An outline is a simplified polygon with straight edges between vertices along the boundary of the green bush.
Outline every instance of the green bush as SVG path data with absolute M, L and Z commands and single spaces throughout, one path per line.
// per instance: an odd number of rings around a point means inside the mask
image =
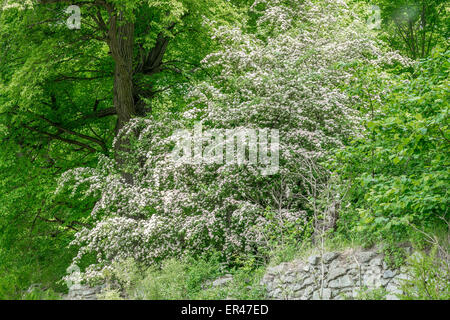
M 337 152 L 333 163 L 334 169 L 340 176 L 344 184 L 350 183 L 351 187 L 344 207 L 340 214 L 339 230 L 351 236 L 359 237 L 368 242 L 379 242 L 384 239 L 394 242 L 399 242 L 414 236 L 415 230 L 412 226 L 429 231 L 443 225 L 442 217 L 447 218 L 449 205 L 448 184 L 450 180 L 449 107 L 449 63 L 450 51 L 444 52 L 436 50 L 431 58 L 419 62 L 411 75 L 399 75 L 389 87 L 384 88 L 386 96 L 374 107 L 375 111 L 367 114 L 367 129 L 364 135 L 354 140 L 349 147 Z
M 264 273 L 264 268 L 256 267 L 254 258 L 242 261 L 242 266 L 226 272 L 219 260 L 220 255 L 215 254 L 208 259 L 200 259 L 186 258 L 182 260 L 172 259 L 165 260 L 160 267 L 154 267 L 143 269 L 130 259 L 114 265 L 107 277 L 109 288 L 98 297 L 107 300 L 127 299 L 148 300 L 174 300 L 187 299 L 191 300 L 202 299 L 224 299 L 232 297 L 234 299 L 262 299 L 265 295 L 264 288 L 258 284 Z M 233 279 L 221 286 L 212 287 L 212 282 L 226 273 L 232 273 Z
M 408 260 L 409 264 L 407 271 L 408 278 L 404 280 L 401 287 L 404 293 L 399 297 L 404 300 L 450 300 L 450 277 L 448 255 L 448 250 L 446 257 L 439 256 L 438 253 L 437 247 L 433 247 L 430 253 L 418 252 L 410 257 Z
M 149 269 L 142 280 L 132 291 L 132 299 L 157 300 L 178 300 L 186 298 L 188 295 L 187 281 L 188 279 L 185 265 L 174 259 L 170 259 L 164 263 L 161 270 Z
M 406 261 L 406 253 L 404 249 L 395 245 L 395 244 L 390 243 L 383 245 L 382 251 L 384 255 L 384 261 L 390 269 L 396 269 L 401 267 Z
M 358 291 L 355 299 L 358 300 L 386 300 L 386 295 L 388 294 L 385 288 L 367 289 L 369 288 L 365 287 Z
M 61 299 L 61 295 L 51 289 L 45 290 L 38 286 L 31 288 L 24 293 L 21 298 L 23 300 L 59 300 Z

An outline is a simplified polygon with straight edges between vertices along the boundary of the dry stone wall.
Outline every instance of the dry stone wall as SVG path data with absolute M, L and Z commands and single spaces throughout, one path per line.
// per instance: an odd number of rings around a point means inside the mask
M 328 252 L 321 255 L 312 255 L 308 258 L 295 260 L 289 263 L 283 263 L 274 267 L 269 267 L 261 282 L 267 289 L 269 299 L 321 300 L 336 300 L 357 298 L 362 290 L 371 290 L 384 288 L 387 292 L 386 299 L 391 300 L 398 299 L 396 295 L 401 293 L 400 286 L 401 280 L 407 278 L 403 269 L 397 270 L 390 269 L 384 261 L 384 256 L 375 249 L 367 251 L 348 250 L 344 252 Z
M 97 300 L 98 298 L 98 294 L 102 293 L 102 290 L 105 289 L 105 286 L 98 286 L 92 287 L 85 285 L 75 284 L 77 285 L 72 286 L 69 291 L 68 294 L 63 296 L 62 299 L 65 300 Z
M 376 289 L 384 288 L 387 293 L 385 299 L 394 300 L 398 299 L 396 295 L 402 293 L 400 287 L 402 279 L 407 279 L 404 268 L 392 269 L 388 267 L 384 261 L 384 256 L 375 249 L 365 251 L 349 249 L 342 252 L 327 252 L 322 255 L 315 254 L 303 259 L 299 259 L 268 268 L 260 284 L 266 287 L 268 299 L 309 300 L 336 300 L 357 298 L 362 290 L 370 291 Z M 96 300 L 98 294 L 102 292 L 105 286 L 92 287 L 80 285 L 75 285 L 63 299 L 72 300 Z M 218 287 L 225 285 L 232 280 L 232 275 L 227 275 L 212 282 L 208 282 L 208 286 Z M 411 254 L 411 248 L 405 248 Z

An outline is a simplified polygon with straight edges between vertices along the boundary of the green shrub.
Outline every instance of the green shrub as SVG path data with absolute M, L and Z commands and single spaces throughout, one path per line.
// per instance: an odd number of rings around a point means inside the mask
M 388 243 L 390 244 L 385 244 L 382 249 L 382 251 L 384 255 L 384 261 L 390 269 L 396 269 L 401 267 L 406 261 L 406 253 L 404 249 L 395 245 L 396 244 Z
M 155 300 L 175 300 L 186 299 L 188 295 L 186 265 L 174 259 L 171 259 L 163 263 L 161 270 L 150 268 L 142 279 L 131 292 L 133 299 Z
M 60 300 L 62 296 L 51 289 L 45 290 L 39 287 L 35 287 L 30 289 L 23 294 L 21 298 L 23 300 Z
M 404 279 L 401 287 L 404 293 L 399 297 L 404 300 L 450 300 L 450 277 L 448 255 L 448 250 L 446 257 L 439 256 L 437 248 L 435 245 L 429 254 L 422 252 L 417 252 L 408 259 L 409 265 L 407 272 L 408 279 Z
M 441 217 L 448 218 L 447 208 L 449 207 L 448 184 L 450 177 L 449 113 L 449 63 L 450 51 L 444 52 L 436 50 L 432 57 L 418 63 L 412 74 L 400 75 L 384 88 L 386 95 L 379 101 L 373 101 L 374 107 L 367 114 L 366 132 L 352 142 L 350 146 L 336 152 L 336 157 L 332 162 L 333 170 L 339 174 L 343 184 L 351 183 L 351 189 L 340 213 L 339 231 L 351 237 L 358 237 L 367 242 L 377 243 L 386 239 L 393 242 L 398 242 L 414 237 L 415 230 L 412 226 L 429 231 L 435 229 L 443 224 Z
M 116 289 L 108 289 L 97 295 L 97 298 L 100 300 L 124 300 L 124 298 L 122 296 L 120 291 Z
M 367 289 L 369 288 L 365 287 L 363 288 L 357 292 L 357 294 L 355 298 L 357 300 L 386 300 L 386 296 L 388 293 L 385 288 Z
M 224 299 L 228 298 L 239 299 L 264 299 L 266 290 L 258 284 L 266 270 L 262 267 L 258 267 L 256 258 L 241 259 L 241 266 L 235 267 L 231 270 L 225 270 L 218 254 L 213 254 L 207 259 L 194 259 L 190 256 L 183 259 L 167 259 L 158 267 L 143 268 L 138 264 L 130 259 L 114 264 L 105 275 L 108 287 L 98 298 L 108 300 L 128 299 L 147 300 L 175 300 L 186 299 L 190 300 L 203 299 Z M 230 273 L 234 276 L 232 280 L 220 286 L 212 286 L 213 281 L 222 276 Z

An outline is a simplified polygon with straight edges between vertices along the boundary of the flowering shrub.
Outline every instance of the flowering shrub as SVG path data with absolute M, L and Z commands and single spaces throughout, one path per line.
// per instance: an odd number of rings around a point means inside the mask
M 214 81 L 197 82 L 188 95 L 189 107 L 181 121 L 146 119 L 132 120 L 116 139 L 130 140 L 130 148 L 121 158 L 121 168 L 111 159 L 103 158 L 97 169 L 83 168 L 67 172 L 62 176 L 61 187 L 70 186 L 76 192 L 97 196 L 99 200 L 92 212 L 93 228 L 85 228 L 77 234 L 73 243 L 80 248 L 75 264 L 87 253 L 97 254 L 97 263 L 89 267 L 85 275 L 87 279 L 101 275 L 113 262 L 130 258 L 148 265 L 168 257 L 180 257 L 187 253 L 201 254 L 213 249 L 223 253 L 223 258 L 230 263 L 237 255 L 257 252 L 258 248 L 265 248 L 274 235 L 280 237 L 287 229 L 299 241 L 306 235 L 310 215 L 304 199 L 305 189 L 314 187 L 314 181 L 327 173 L 307 165 L 323 158 L 331 148 L 343 146 L 349 137 L 359 133 L 361 117 L 352 105 L 362 102 L 357 95 L 350 96 L 342 89 L 354 81 L 354 74 L 360 65 L 370 65 L 376 69 L 378 65 L 403 59 L 394 53 L 384 53 L 366 31 L 366 27 L 344 2 L 322 1 L 320 5 L 312 1 L 269 1 L 257 0 L 252 8 L 258 17 L 255 33 L 246 33 L 238 28 L 218 27 L 213 37 L 222 44 L 223 49 L 204 58 L 204 65 L 214 76 Z M 255 163 L 183 163 L 172 160 L 171 151 L 175 143 L 172 134 L 175 130 L 189 127 L 197 121 L 207 129 L 256 128 L 278 129 L 280 136 L 280 169 L 275 175 L 263 175 Z M 132 177 L 129 184 L 123 177 L 123 172 Z

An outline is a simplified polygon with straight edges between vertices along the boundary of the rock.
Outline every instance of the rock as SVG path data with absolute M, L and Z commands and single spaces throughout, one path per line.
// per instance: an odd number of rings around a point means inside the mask
M 292 275 L 285 274 L 280 277 L 281 282 L 289 284 L 294 282 L 295 281 L 295 277 Z
M 386 295 L 386 299 L 389 300 L 399 300 L 399 297 L 396 295 L 399 295 L 403 293 L 401 289 L 395 284 L 392 282 L 386 286 L 386 291 L 389 293 Z
M 333 269 L 340 267 L 345 264 L 344 262 L 336 259 L 332 261 L 330 261 L 332 262 L 328 264 L 328 267 L 330 270 Z
M 377 253 L 372 251 L 369 251 L 365 252 L 361 252 L 357 253 L 357 259 L 359 263 L 366 263 L 370 261 L 376 254 Z
M 322 299 L 325 300 L 330 300 L 332 297 L 332 290 L 328 288 L 326 288 L 323 290 L 323 294 Z
M 359 270 L 361 266 L 361 265 L 356 263 L 352 263 L 348 265 L 345 265 L 350 269 Z
M 394 280 L 395 280 L 396 283 L 403 282 L 401 281 L 411 280 L 411 276 L 409 274 L 405 273 L 400 273 L 396 275 Z
M 268 292 L 273 291 L 275 289 L 273 283 L 269 281 L 270 282 L 262 282 L 261 280 L 260 285 L 264 287 L 265 287 Z
M 70 288 L 69 293 L 65 296 L 62 298 L 65 300 L 97 300 L 97 295 L 101 293 L 105 286 L 98 286 L 92 287 L 84 285 L 76 284 Z
M 347 270 L 346 268 L 337 268 L 335 269 L 331 269 L 328 274 L 328 281 L 336 279 L 338 277 L 346 274 Z
M 321 300 L 321 297 L 320 299 L 319 292 L 320 294 L 319 289 L 318 291 L 314 291 L 313 293 L 312 300 Z
M 324 288 L 322 294 L 322 296 L 320 296 L 321 292 L 321 290 L 319 289 L 313 293 L 312 300 L 330 300 L 332 295 L 332 293 L 331 289 L 327 288 Z
M 352 299 L 353 297 L 352 290 L 341 290 L 337 292 L 333 299 L 336 300 L 345 300 Z
M 390 283 L 391 279 L 387 279 L 383 278 L 379 280 L 379 284 L 380 283 L 382 287 L 385 287 Z
M 328 252 L 323 255 L 323 259 L 324 263 L 328 264 L 329 263 L 334 260 L 339 256 L 339 253 L 333 252 Z
M 283 285 L 283 284 L 280 279 L 274 279 L 276 280 L 272 281 L 272 285 L 275 287 L 282 287 Z
M 225 285 L 229 282 L 233 280 L 233 277 L 230 275 L 226 275 L 224 276 L 219 278 L 212 282 L 212 286 L 213 288 L 217 287 L 221 287 Z
M 370 288 L 373 287 L 379 287 L 380 285 L 379 280 L 380 276 L 379 275 L 371 274 L 365 274 L 362 279 L 362 282 L 363 286 L 366 286 Z
M 277 289 L 273 291 L 270 296 L 276 299 L 282 299 L 282 291 L 281 289 Z
M 367 273 L 377 274 L 381 274 L 382 272 L 382 268 L 379 266 L 372 266 L 368 267 L 365 271 Z
M 283 263 L 277 266 L 271 267 L 267 269 L 267 273 L 273 275 L 278 275 L 284 272 L 287 264 Z
M 308 286 L 314 283 L 314 279 L 313 277 L 309 277 L 305 279 L 304 278 L 303 284 L 304 286 Z
M 308 287 L 307 287 L 304 294 L 302 298 L 304 300 L 308 300 L 312 298 L 313 293 L 315 290 L 315 288 L 311 286 L 310 286 Z
M 303 298 L 304 292 L 303 290 L 298 290 L 300 291 L 295 291 L 292 296 L 295 300 L 301 300 L 302 296 Z
M 360 272 L 359 267 L 353 268 L 349 267 L 351 268 L 347 268 L 347 274 L 353 277 L 359 277 L 360 273 L 364 274 L 362 273 L 364 272 Z
M 302 272 L 298 272 L 300 271 L 296 269 L 292 269 L 290 272 L 287 272 L 286 271 L 285 276 L 294 278 L 296 279 L 303 276 Z
M 350 276 L 346 275 L 342 277 L 335 280 L 331 281 L 328 283 L 328 287 L 333 288 L 345 288 L 350 287 L 354 285 L 354 283 Z
M 263 277 L 261 281 L 261 283 L 268 283 L 273 281 L 275 277 L 274 275 L 266 273 Z
M 394 277 L 396 274 L 396 272 L 391 270 L 386 270 L 383 274 L 383 278 L 385 279 L 389 279 Z
M 370 261 L 370 265 L 373 266 L 382 266 L 383 260 L 381 257 L 377 257 L 375 258 Z
M 308 259 L 309 264 L 314 266 L 318 264 L 320 260 L 320 257 L 316 255 L 311 255 Z
M 309 276 L 309 273 L 300 273 L 299 275 L 298 273 L 295 279 L 295 283 L 302 283 L 304 280 L 305 279 Z
M 302 290 L 306 285 L 307 284 L 301 283 L 296 283 L 296 284 L 292 286 L 293 293 L 294 292 L 298 292 Z

